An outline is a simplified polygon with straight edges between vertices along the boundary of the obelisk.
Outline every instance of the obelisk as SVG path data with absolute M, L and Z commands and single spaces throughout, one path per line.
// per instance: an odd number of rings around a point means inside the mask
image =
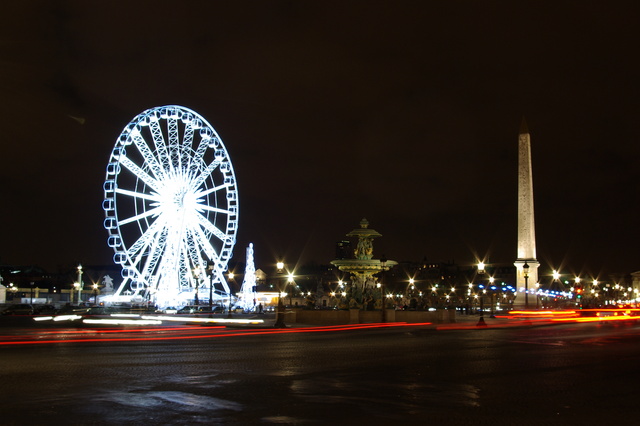
M 515 262 L 516 270 L 516 284 L 517 292 L 514 304 L 514 309 L 522 309 L 526 307 L 536 308 L 536 294 L 538 279 L 538 271 L 539 263 L 536 258 L 533 182 L 532 177 L 531 144 L 530 136 L 525 119 L 523 118 L 519 135 L 518 162 L 518 217 L 517 258 Z M 528 289 L 528 297 L 526 294 Z

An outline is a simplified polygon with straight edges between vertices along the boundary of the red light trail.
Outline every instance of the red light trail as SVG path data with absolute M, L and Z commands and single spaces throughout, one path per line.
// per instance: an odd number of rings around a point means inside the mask
M 396 323 L 380 323 L 311 327 L 289 328 L 282 329 L 268 328 L 259 329 L 255 328 L 249 328 L 245 330 L 233 329 L 221 326 L 175 327 L 163 327 L 139 329 L 98 329 L 94 328 L 82 330 L 72 330 L 66 329 L 53 331 L 39 329 L 33 330 L 27 335 L 12 336 L 8 335 L 0 336 L 0 346 L 72 343 L 145 341 L 201 339 L 244 336 L 301 333 L 333 332 L 392 327 L 404 327 L 409 326 L 414 327 L 430 325 L 432 323 Z M 113 333 L 122 334 L 122 337 L 114 337 Z M 141 337 L 139 333 L 149 333 Z M 74 338 L 65 338 L 72 334 Z

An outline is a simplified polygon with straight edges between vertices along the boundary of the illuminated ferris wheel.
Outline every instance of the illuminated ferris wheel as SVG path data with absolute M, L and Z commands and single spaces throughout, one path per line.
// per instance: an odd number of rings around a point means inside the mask
M 149 301 L 160 307 L 177 306 L 198 298 L 198 293 L 202 291 L 201 301 L 211 295 L 229 294 L 229 289 L 223 275 L 235 244 L 238 221 L 238 195 L 235 176 L 230 158 L 222 141 L 214 129 L 202 116 L 187 108 L 172 105 L 152 108 L 136 116 L 123 130 L 116 142 L 107 166 L 103 206 L 106 216 L 104 225 L 109 234 L 108 245 L 114 249 L 114 262 L 122 266 L 122 283 L 114 296 Z

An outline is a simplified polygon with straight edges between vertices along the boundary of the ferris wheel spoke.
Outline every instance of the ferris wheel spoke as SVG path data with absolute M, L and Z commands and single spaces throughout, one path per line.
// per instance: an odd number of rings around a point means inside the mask
M 189 230 L 192 236 L 193 241 L 195 246 L 196 244 L 200 249 L 204 251 L 208 254 L 209 250 L 210 249 L 214 251 L 212 246 L 207 237 L 203 231 L 201 227 L 195 227 Z
M 118 225 L 122 226 L 142 219 L 145 218 L 155 215 L 159 215 L 161 211 L 161 207 L 157 207 L 137 215 L 121 221 L 118 221 Z
M 188 231 L 189 236 L 189 241 L 187 240 L 184 241 L 184 245 L 189 258 L 194 269 L 202 270 L 203 266 L 203 259 L 201 253 L 202 246 L 195 235 L 190 231 Z M 188 242 L 191 241 L 191 243 Z
M 116 296 L 120 296 L 121 293 L 127 284 L 129 280 L 128 278 L 124 278 L 123 281 L 114 294 Z
M 183 279 L 182 280 L 183 284 L 191 288 L 191 284 L 193 281 L 193 273 L 195 272 L 191 266 L 190 262 L 190 258 L 189 247 L 184 244 L 180 244 L 178 248 L 179 252 L 179 258 L 178 256 L 180 274 Z
M 162 254 L 164 250 L 164 246 L 165 240 L 162 235 L 158 238 L 154 239 L 149 247 L 149 254 L 142 270 L 142 275 L 148 279 L 150 287 L 157 288 L 158 282 L 158 278 L 157 274 L 153 274 L 153 271 L 156 270 L 158 263 L 162 257 Z
M 208 137 L 206 138 L 202 138 L 190 162 L 189 169 L 189 174 L 195 176 L 202 165 L 204 155 L 212 140 L 212 138 Z
M 146 229 L 143 233 L 130 247 L 127 251 L 127 255 L 132 259 L 137 259 L 143 251 L 155 241 L 157 240 L 158 233 L 162 231 L 165 225 L 163 221 L 160 219 L 153 222 L 150 227 Z M 136 264 L 140 261 L 136 260 L 135 262 Z
M 203 210 L 220 213 L 226 214 L 230 214 L 231 212 L 228 210 L 217 208 L 212 206 L 206 205 L 202 204 L 204 205 L 200 205 L 200 208 Z
M 120 157 L 120 164 L 126 168 L 137 177 L 143 181 L 146 185 L 157 191 L 159 185 L 157 180 L 153 178 L 127 157 Z
M 174 117 L 170 117 L 167 122 L 168 126 L 169 143 L 170 165 L 172 171 L 176 169 L 181 170 L 181 165 L 180 163 L 181 159 L 180 146 L 178 134 L 178 119 Z
M 156 195 L 143 193 L 141 192 L 132 191 L 120 188 L 116 188 L 115 193 L 123 195 L 127 195 L 133 197 L 133 198 L 146 199 L 152 201 L 158 201 L 159 197 Z
M 180 149 L 181 157 L 181 164 L 185 171 L 186 169 L 188 174 L 190 173 L 192 159 L 190 154 L 191 154 L 192 149 L 194 132 L 194 128 L 192 122 L 188 122 L 185 127 L 183 139 L 182 144 Z
M 205 196 L 211 193 L 230 187 L 232 185 L 229 183 L 224 183 L 226 184 L 219 185 L 208 189 L 203 191 L 199 191 L 196 196 L 200 197 Z
M 147 244 L 144 244 L 143 250 L 138 250 L 135 255 L 130 257 L 132 259 L 131 266 L 135 267 L 139 272 L 141 281 L 142 280 L 150 286 L 155 286 L 158 281 L 153 279 L 153 269 L 157 261 L 158 257 L 157 253 L 162 251 L 162 240 L 160 239 L 153 241 L 147 241 Z M 148 247 L 148 256 L 146 256 L 147 252 Z
M 226 245 L 231 239 L 217 227 L 201 215 L 197 216 L 198 221 L 203 228 L 208 231 L 215 236 Z
M 217 159 L 212 162 L 197 176 L 192 180 L 191 188 L 195 190 L 195 189 L 200 187 L 204 182 L 215 170 L 220 164 L 220 160 Z
M 171 170 L 169 157 L 167 148 L 161 128 L 159 122 L 155 120 L 152 120 L 149 125 L 156 150 L 156 153 L 162 165 L 163 170 L 166 172 Z
M 223 271 L 219 268 L 214 268 L 214 273 L 216 276 L 216 281 L 222 286 L 225 293 L 230 294 L 230 290 L 228 285 L 225 279 L 224 278 Z
M 148 164 L 150 169 L 158 180 L 165 177 L 165 172 L 161 165 L 153 154 L 151 150 L 146 141 L 137 129 L 132 132 L 132 139 L 138 150 L 142 155 L 146 164 Z M 153 130 L 152 133 L 153 136 Z
M 207 257 L 209 262 L 213 265 L 213 269 L 217 269 L 220 265 L 226 265 L 225 263 L 220 261 L 220 258 L 214 247 L 209 243 L 207 241 L 207 243 L 203 248 L 203 250 Z

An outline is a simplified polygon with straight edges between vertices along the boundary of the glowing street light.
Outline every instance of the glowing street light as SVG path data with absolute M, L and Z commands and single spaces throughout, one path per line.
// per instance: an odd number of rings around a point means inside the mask
M 209 292 L 209 312 L 208 317 L 213 319 L 213 273 L 214 263 L 210 261 L 204 261 L 204 272 L 205 276 L 208 276 Z
M 274 324 L 274 328 L 284 328 L 287 326 L 284 322 L 284 306 L 282 300 L 283 295 L 282 292 L 282 275 L 284 268 L 284 262 L 278 261 L 276 264 L 276 268 L 278 288 L 278 303 L 276 313 L 276 320 Z
M 234 279 L 234 274 L 233 272 L 229 272 L 228 275 L 229 286 L 228 301 L 228 309 L 227 318 L 231 318 L 232 317 L 231 314 L 231 283 Z
M 193 269 L 193 275 L 195 283 L 195 290 L 194 305 L 199 305 L 199 292 L 200 282 L 205 278 L 201 278 L 205 275 L 205 270 L 201 267 L 199 266 Z
M 495 287 L 494 285 L 495 279 L 492 275 L 490 278 L 489 276 L 490 291 L 491 289 L 490 298 L 490 316 L 491 318 L 495 318 L 494 306 L 493 297 L 494 299 Z
M 98 291 L 99 287 L 98 283 L 94 283 L 93 285 L 94 295 L 94 302 L 97 307 L 98 304 Z
M 528 297 L 528 288 L 529 270 L 529 266 L 527 262 L 525 262 L 523 266 L 523 271 L 525 282 L 525 309 L 529 310 Z
M 385 277 L 385 272 L 387 264 L 387 260 L 384 253 L 380 259 L 381 273 L 381 291 L 380 295 L 381 301 L 381 322 L 386 322 L 386 314 L 385 310 L 386 306 L 386 302 L 384 297 L 385 291 L 384 285 Z
M 480 289 L 484 288 L 484 284 L 479 284 L 478 287 L 480 294 L 481 294 L 480 299 L 480 317 L 477 326 L 486 326 L 486 323 L 484 319 L 484 295 L 486 294 L 486 290 L 480 292 Z M 479 262 L 477 268 L 478 274 L 483 275 L 484 275 L 485 271 L 485 266 L 484 262 Z
M 77 268 L 78 280 L 78 288 L 77 286 L 78 294 L 78 306 L 82 301 L 81 294 L 83 285 L 82 284 L 82 277 L 83 271 L 82 266 L 80 263 Z

